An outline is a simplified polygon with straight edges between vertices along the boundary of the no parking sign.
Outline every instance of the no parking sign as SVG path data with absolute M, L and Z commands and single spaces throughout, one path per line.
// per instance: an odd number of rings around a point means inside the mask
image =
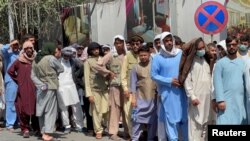
M 195 23 L 199 30 L 204 33 L 212 35 L 220 32 L 224 29 L 228 21 L 228 13 L 225 7 L 221 4 L 217 2 L 213 1 L 209 1 L 204 3 L 199 7 L 198 8 L 195 13 Z

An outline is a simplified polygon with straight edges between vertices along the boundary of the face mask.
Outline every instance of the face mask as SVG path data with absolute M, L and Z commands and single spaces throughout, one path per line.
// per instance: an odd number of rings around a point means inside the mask
M 248 49 L 249 48 L 245 45 L 241 44 L 239 47 L 240 50 L 243 51 L 247 51 Z
M 201 49 L 203 50 L 197 50 L 196 53 L 197 56 L 202 57 L 205 55 L 205 49 Z

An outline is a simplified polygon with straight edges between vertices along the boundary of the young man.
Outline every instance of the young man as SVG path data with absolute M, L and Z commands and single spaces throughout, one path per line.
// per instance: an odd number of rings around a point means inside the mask
M 33 46 L 32 42 L 28 41 L 25 41 L 22 47 L 23 48 L 18 59 L 12 64 L 8 71 L 8 72 L 10 76 L 17 84 L 19 88 L 17 92 L 17 96 L 15 102 L 16 111 L 19 118 L 22 133 L 24 138 L 29 138 L 29 121 L 31 121 L 32 119 L 33 130 L 38 131 L 39 131 L 39 126 L 36 119 L 35 114 L 35 105 L 36 101 L 35 92 L 35 86 L 30 76 L 31 76 L 32 62 L 34 60 L 36 53 Z
M 161 41 L 160 43 L 161 34 L 159 34 L 155 36 L 154 41 L 154 48 L 155 48 L 157 53 L 160 51 L 161 47 Z
M 108 54 L 111 50 L 111 46 L 108 44 L 104 44 L 103 46 L 102 44 L 102 48 L 104 55 Z
M 6 111 L 6 127 L 10 132 L 14 131 L 14 129 L 13 127 L 17 117 L 15 107 L 14 102 L 16 98 L 17 90 L 17 85 L 7 72 L 10 67 L 18 57 L 19 55 L 19 43 L 17 40 L 13 40 L 10 44 L 4 45 L 1 49 L 3 55 L 4 61 L 4 71 L 5 93 Z
M 104 117 L 105 121 L 108 117 L 108 108 L 109 110 L 108 103 L 108 88 L 105 77 L 98 73 L 97 74 L 98 70 L 94 67 L 96 66 L 99 59 L 101 59 L 102 55 L 102 51 L 101 47 L 98 43 L 94 42 L 92 42 L 88 47 L 88 54 L 89 58 L 86 61 L 84 65 L 84 76 L 85 83 L 86 97 L 88 97 L 90 104 L 90 115 L 92 115 L 94 130 L 94 131 L 96 135 L 96 139 L 101 139 L 103 133 L 102 120 Z
M 108 131 L 110 135 L 110 139 L 115 140 L 120 140 L 120 138 L 116 135 L 118 135 L 119 127 L 119 123 L 121 115 L 123 120 L 124 128 L 125 131 L 128 130 L 125 120 L 124 114 L 125 115 L 123 107 L 124 97 L 123 90 L 121 84 L 121 74 L 122 64 L 126 55 L 126 48 L 125 41 L 124 37 L 120 35 L 116 35 L 113 39 L 114 46 L 113 51 L 107 54 L 99 61 L 98 65 L 103 67 L 99 70 L 103 72 L 102 74 L 105 75 L 109 75 L 110 78 L 109 83 L 109 108 L 110 106 L 109 115 L 109 120 Z
M 132 67 L 133 65 L 138 63 L 138 51 L 139 47 L 141 47 L 144 41 L 145 40 L 141 37 L 137 35 L 136 35 L 131 38 L 131 42 L 132 50 L 129 51 L 124 58 L 124 61 L 122 66 L 121 75 L 121 79 L 122 87 L 124 91 L 124 97 L 125 95 L 124 104 L 124 108 L 126 124 L 128 125 L 128 131 L 124 131 L 127 132 L 125 135 L 127 138 L 131 137 L 132 133 L 131 120 L 131 109 L 132 111 L 131 102 L 131 95 L 132 93 L 130 91 L 130 72 L 132 69 Z
M 239 125 L 246 124 L 246 119 L 245 96 L 246 81 L 244 80 L 245 64 L 243 60 L 237 57 L 238 44 L 238 40 L 234 37 L 227 37 L 226 42 L 227 50 L 228 54 L 217 62 L 215 68 L 213 75 L 213 80 L 215 91 L 215 99 L 217 103 L 217 108 L 218 108 L 216 124 L 220 125 L 221 124 L 234 124 Z
M 148 47 L 141 47 L 138 51 L 139 58 L 140 60 L 139 64 L 134 65 L 133 69 L 132 69 L 130 77 L 131 77 L 130 82 L 131 80 L 130 87 L 133 96 L 132 97 L 132 101 L 131 103 L 134 111 L 132 117 L 133 117 L 132 122 L 132 141 L 138 141 L 141 133 L 143 125 L 146 124 L 147 128 L 147 131 L 148 135 L 147 140 L 152 141 L 153 141 L 156 135 L 157 123 L 156 93 L 156 85 L 154 81 L 150 78 L 150 70 L 151 66 L 150 57 L 150 52 Z
M 202 38 L 198 38 L 191 41 L 191 42 L 187 43 L 187 48 L 189 48 L 189 50 L 193 50 L 193 51 L 189 53 L 194 55 L 193 58 L 188 58 L 192 60 L 190 69 L 184 83 L 184 87 L 186 91 L 186 93 L 189 99 L 188 114 L 188 128 L 189 140 L 192 141 L 206 141 L 207 139 L 207 126 L 208 124 L 212 124 L 212 120 L 214 120 L 214 119 L 211 107 L 211 96 L 212 92 L 211 87 L 211 74 L 210 67 L 204 56 L 205 56 L 205 44 Z M 184 52 L 186 49 L 186 47 L 184 47 Z
M 208 43 L 210 44 L 207 44 L 208 53 L 212 56 L 213 56 L 217 57 L 217 53 L 216 44 L 212 43 Z
M 58 75 L 64 71 L 63 67 L 57 58 L 60 58 L 61 52 L 60 54 L 60 49 L 57 47 L 55 43 L 47 42 L 49 43 L 45 43 L 41 51 L 37 55 L 35 59 L 35 61 L 33 61 L 32 66 L 31 78 L 35 84 L 37 89 L 36 115 L 39 119 L 39 123 L 41 132 L 43 135 L 42 134 L 42 139 L 46 141 L 53 140 L 53 138 L 50 134 L 54 132 L 55 123 L 57 116 L 57 103 L 56 94 L 59 84 L 58 79 Z
M 160 96 L 159 109 L 160 107 L 159 114 L 159 119 L 165 128 L 165 129 L 159 131 L 166 133 L 165 139 L 168 139 L 172 141 L 178 141 L 178 127 L 180 127 L 182 131 L 182 135 L 184 140 L 188 140 L 187 115 L 187 97 L 184 90 L 181 85 L 178 79 L 179 71 L 179 66 L 181 59 L 182 51 L 174 46 L 174 39 L 172 34 L 168 32 L 164 32 L 161 36 L 161 50 L 159 54 L 155 55 L 152 61 L 151 68 L 151 78 L 156 82 L 157 86 L 158 93 Z

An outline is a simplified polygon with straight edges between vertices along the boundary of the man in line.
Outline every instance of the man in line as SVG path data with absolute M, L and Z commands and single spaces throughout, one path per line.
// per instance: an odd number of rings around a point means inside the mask
M 246 84 L 244 78 L 244 74 L 246 66 L 243 60 L 237 57 L 238 44 L 238 40 L 234 37 L 228 37 L 226 40 L 226 45 L 228 54 L 217 62 L 215 68 L 213 76 L 213 80 L 215 91 L 215 99 L 217 103 L 217 108 L 218 108 L 216 124 L 220 125 L 221 124 L 234 124 L 239 125 L 246 124 L 247 116 L 246 118 L 245 97 L 245 92 Z
M 108 131 L 110 135 L 110 139 L 115 140 L 120 140 L 120 138 L 116 135 L 118 134 L 120 117 L 122 114 L 122 117 L 124 125 L 124 131 L 128 130 L 125 120 L 125 114 L 123 108 L 124 97 L 123 90 L 121 86 L 121 74 L 122 64 L 124 60 L 124 58 L 126 54 L 126 50 L 125 41 L 124 37 L 120 35 L 116 35 L 113 40 L 114 44 L 114 48 L 112 52 L 107 53 L 99 62 L 98 65 L 102 67 L 99 71 L 105 76 L 109 75 L 110 80 L 109 81 L 109 108 L 110 106 L 109 113 L 109 120 Z
M 19 55 L 19 43 L 17 40 L 13 40 L 10 44 L 4 45 L 1 50 L 4 58 L 4 74 L 5 89 L 6 115 L 6 127 L 10 132 L 14 131 L 14 127 L 13 129 L 14 123 L 15 123 L 17 118 L 14 102 L 16 98 L 17 90 L 17 85 L 7 72 L 10 67 L 18 57 Z
M 74 121 L 76 125 L 76 130 L 80 132 L 82 131 L 83 125 L 83 116 L 81 108 L 80 102 L 76 85 L 76 75 L 79 73 L 83 73 L 83 67 L 80 61 L 76 61 L 78 60 L 72 58 L 73 54 L 72 49 L 71 47 L 67 47 L 63 49 L 62 50 L 62 57 L 60 61 L 64 69 L 64 72 L 60 73 L 58 78 L 59 80 L 59 87 L 57 95 L 58 100 L 58 104 L 59 106 L 61 111 L 60 111 L 62 119 L 63 125 L 65 128 L 64 133 L 66 134 L 71 132 L 71 127 L 70 123 L 69 118 L 68 108 L 71 107 L 72 111 L 72 116 Z
M 191 55 L 193 56 L 186 61 L 190 61 L 190 64 L 185 63 L 185 65 L 190 65 L 190 69 L 186 71 L 188 72 L 184 82 L 184 87 L 186 91 L 186 93 L 189 99 L 188 114 L 188 128 L 189 140 L 192 141 L 206 141 L 207 139 L 207 125 L 212 123 L 213 117 L 213 113 L 211 103 L 211 96 L 212 92 L 211 87 L 211 73 L 209 64 L 205 58 L 205 44 L 202 38 L 198 38 L 191 41 L 185 45 L 183 47 L 183 52 L 190 50 L 189 54 L 187 55 Z
M 167 136 L 166 138 L 171 141 L 178 141 L 178 127 L 180 127 L 182 131 L 182 136 L 184 140 L 188 140 L 187 119 L 187 97 L 184 90 L 181 85 L 178 79 L 179 71 L 179 66 L 182 54 L 181 50 L 175 47 L 174 43 L 174 39 L 172 34 L 168 32 L 164 32 L 161 36 L 161 49 L 160 53 L 154 56 L 151 66 L 151 78 L 156 82 L 157 86 L 158 93 L 160 96 L 159 108 L 160 108 L 158 115 L 159 120 L 164 123 L 165 131 Z
M 142 128 L 146 123 L 147 129 L 147 133 L 148 135 L 146 140 L 150 141 L 154 141 L 154 139 L 156 135 L 157 123 L 157 119 L 156 86 L 155 82 L 151 79 L 150 74 L 151 63 L 150 54 L 149 48 L 144 46 L 144 47 L 139 48 L 139 52 L 138 50 L 140 60 L 139 64 L 134 65 L 134 66 L 131 72 L 131 79 L 130 87 L 133 94 L 131 103 L 133 107 L 132 117 L 132 141 L 138 141 L 141 133 L 142 132 Z
M 139 47 L 141 47 L 144 41 L 145 40 L 141 37 L 137 35 L 136 35 L 131 38 L 131 40 L 132 50 L 129 51 L 124 58 L 124 59 L 121 72 L 121 79 L 122 87 L 124 91 L 124 97 L 125 95 L 124 104 L 125 120 L 128 127 L 128 131 L 125 131 L 125 134 L 126 138 L 130 136 L 130 138 L 132 134 L 131 115 L 132 108 L 131 105 L 131 98 L 132 100 L 130 89 L 130 72 L 132 69 L 132 67 L 133 65 L 138 63 L 138 51 Z
M 33 60 L 34 60 L 36 53 L 33 46 L 32 42 L 28 41 L 25 41 L 23 45 L 23 49 L 21 50 L 19 58 L 15 61 L 9 69 L 8 72 L 11 78 L 17 83 L 18 87 L 17 96 L 15 102 L 15 103 L 17 114 L 19 118 L 22 133 L 24 138 L 29 138 L 29 126 L 31 120 L 32 122 L 33 128 L 36 128 L 33 130 L 39 131 L 39 126 L 36 119 L 35 114 L 35 105 L 36 101 L 35 92 L 35 86 L 30 76 L 31 76 L 31 70 L 32 66 L 31 65 Z
M 239 57 L 243 59 L 246 64 L 246 70 L 247 68 L 246 73 L 246 81 L 250 80 L 249 70 L 250 68 L 250 49 L 249 51 L 250 47 L 250 39 L 249 35 L 244 35 L 240 37 L 240 42 L 239 49 L 237 55 Z M 248 124 L 250 124 L 250 94 L 247 95 L 246 107 L 248 120 Z
M 53 138 L 50 134 L 54 132 L 55 123 L 57 116 L 57 103 L 56 94 L 59 84 L 58 79 L 58 75 L 64 71 L 63 67 L 59 61 L 58 58 L 60 58 L 61 54 L 60 52 L 60 48 L 57 47 L 55 43 L 47 42 L 49 43 L 45 43 L 41 51 L 37 55 L 34 62 L 32 63 L 32 67 L 31 78 L 35 84 L 37 89 L 36 115 L 39 119 L 40 130 L 41 130 L 43 140 L 48 141 L 53 140 Z

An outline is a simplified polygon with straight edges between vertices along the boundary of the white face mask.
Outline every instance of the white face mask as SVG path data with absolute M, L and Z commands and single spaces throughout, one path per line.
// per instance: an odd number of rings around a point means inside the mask
M 205 55 L 205 49 L 201 49 L 203 50 L 197 50 L 196 53 L 197 56 L 202 57 Z

